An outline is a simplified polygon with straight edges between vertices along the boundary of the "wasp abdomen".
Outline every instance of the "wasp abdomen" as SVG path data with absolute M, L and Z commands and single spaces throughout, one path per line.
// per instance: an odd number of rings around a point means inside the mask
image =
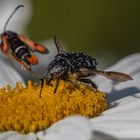
M 13 53 L 19 58 L 25 62 L 30 65 L 31 63 L 28 58 L 32 56 L 31 55 L 29 51 L 27 46 L 25 46 L 27 45 L 23 43 L 17 36 L 17 34 L 10 31 L 7 31 L 6 34 L 8 38 L 7 39 L 10 49 L 11 47 L 12 53 Z

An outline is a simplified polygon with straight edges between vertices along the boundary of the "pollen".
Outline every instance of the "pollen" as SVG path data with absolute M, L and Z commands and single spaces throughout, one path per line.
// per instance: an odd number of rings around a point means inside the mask
M 7 131 L 12 130 L 20 132 L 25 134 L 31 132 L 36 132 L 40 130 L 43 130 L 47 128 L 52 124 L 62 119 L 67 116 L 74 115 L 82 115 L 86 116 L 90 118 L 98 115 L 102 112 L 107 109 L 108 105 L 106 95 L 105 93 L 99 91 L 99 90 L 95 91 L 92 87 L 86 85 L 80 84 L 79 85 L 79 89 L 75 88 L 72 84 L 61 80 L 56 93 L 54 95 L 53 93 L 55 86 L 55 81 L 52 81 L 52 85 L 50 86 L 49 86 L 44 83 L 44 85 L 41 94 L 41 99 L 40 96 L 40 89 L 41 89 L 40 85 L 35 84 L 30 81 L 28 83 L 26 87 L 23 87 L 21 83 L 16 83 L 16 84 L 15 88 L 11 88 L 11 86 L 9 85 L 0 89 L 0 131 Z

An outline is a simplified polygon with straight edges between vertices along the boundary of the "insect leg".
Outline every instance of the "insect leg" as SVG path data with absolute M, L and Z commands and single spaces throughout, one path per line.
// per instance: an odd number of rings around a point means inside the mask
M 86 83 L 91 84 L 91 86 L 97 90 L 97 86 L 94 82 L 89 79 L 79 79 L 79 81 Z
M 41 99 L 41 95 L 44 83 L 44 78 L 40 79 L 41 83 L 41 87 L 40 91 L 39 96 Z
M 44 84 L 44 80 L 45 82 L 45 84 L 52 86 L 52 85 L 51 81 L 49 81 L 44 77 L 40 79 L 40 83 L 41 87 L 39 95 L 41 99 L 41 95 Z
M 75 81 L 68 79 L 65 80 L 67 81 L 74 85 L 75 87 L 79 89 L 79 86 Z
M 59 83 L 60 79 L 58 78 L 56 81 L 56 83 L 55 88 L 53 93 L 55 94 L 57 90 Z

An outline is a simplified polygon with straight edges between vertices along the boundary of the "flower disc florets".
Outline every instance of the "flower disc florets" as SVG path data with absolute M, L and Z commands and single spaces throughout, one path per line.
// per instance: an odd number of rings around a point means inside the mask
M 95 91 L 92 87 L 86 86 L 88 85 L 79 84 L 79 89 L 75 88 L 72 84 L 61 80 L 57 90 L 57 94 L 53 94 L 53 91 L 55 87 L 55 83 L 53 80 L 53 86 L 49 86 L 44 84 L 42 91 L 41 99 L 39 95 L 40 91 L 40 86 L 34 84 L 33 85 L 31 81 L 29 81 L 27 87 L 23 87 L 22 84 L 17 83 L 15 88 L 13 89 L 9 86 L 6 87 L 8 88 L 1 88 L 0 91 L 0 131 L 5 131 L 14 130 L 22 133 L 35 132 L 45 129 L 51 125 L 53 123 L 67 116 L 78 114 L 83 115 L 89 117 L 93 117 L 98 115 L 102 112 L 107 109 L 107 104 L 106 95 L 98 90 L 95 93 Z

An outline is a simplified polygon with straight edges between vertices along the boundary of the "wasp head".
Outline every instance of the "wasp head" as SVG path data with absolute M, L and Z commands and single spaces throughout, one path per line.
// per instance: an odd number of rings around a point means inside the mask
M 7 36 L 8 39 L 11 39 L 17 37 L 17 34 L 14 32 L 10 31 L 6 31 L 2 34 L 6 36 Z
M 62 59 L 60 59 L 56 56 L 54 60 L 50 62 L 48 68 L 47 67 L 47 72 L 45 73 L 43 77 L 45 77 L 42 79 L 46 79 L 46 83 L 49 85 L 52 80 L 58 79 L 64 77 L 67 72 L 69 68 L 66 62 L 66 60 Z
M 52 76 L 54 80 L 55 79 L 61 77 L 68 69 L 67 64 L 66 66 L 63 62 L 57 61 L 52 61 L 52 63 L 50 63 L 49 68 L 49 72 Z

